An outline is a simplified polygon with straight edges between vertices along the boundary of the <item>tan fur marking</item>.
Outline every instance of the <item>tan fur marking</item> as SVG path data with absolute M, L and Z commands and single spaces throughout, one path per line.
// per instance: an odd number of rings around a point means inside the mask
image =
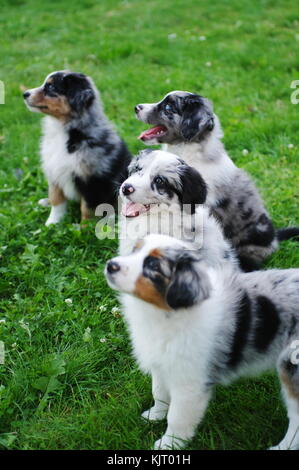
M 286 371 L 282 369 L 280 372 L 280 378 L 288 393 L 291 397 L 299 401 L 299 392 L 295 387 L 287 372 Z
M 149 252 L 149 256 L 160 258 L 162 257 L 162 254 L 160 250 L 156 248 Z
M 49 199 L 52 206 L 54 206 L 58 205 L 62 203 L 66 200 L 65 196 L 61 188 L 56 185 L 50 185 L 49 188 Z
M 161 309 L 169 311 L 170 309 L 164 299 L 151 282 L 151 281 L 143 276 L 141 276 L 136 280 L 134 295 L 135 295 L 145 301 L 155 305 Z
M 66 98 L 63 96 L 51 97 L 45 96 L 43 90 L 40 88 L 31 96 L 29 105 L 30 104 L 39 108 L 41 112 L 51 115 L 55 117 L 60 120 L 66 121 L 70 114 L 71 110 Z
M 91 218 L 92 216 L 92 212 L 90 208 L 87 205 L 86 201 L 85 201 L 82 197 L 80 206 L 81 212 L 81 221 L 87 220 Z

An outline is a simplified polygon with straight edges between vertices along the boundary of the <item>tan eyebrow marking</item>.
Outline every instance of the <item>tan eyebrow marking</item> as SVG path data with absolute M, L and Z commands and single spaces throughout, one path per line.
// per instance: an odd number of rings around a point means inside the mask
M 155 257 L 157 258 L 161 258 L 162 256 L 162 254 L 160 250 L 156 248 L 156 249 L 151 250 L 149 254 L 149 256 Z

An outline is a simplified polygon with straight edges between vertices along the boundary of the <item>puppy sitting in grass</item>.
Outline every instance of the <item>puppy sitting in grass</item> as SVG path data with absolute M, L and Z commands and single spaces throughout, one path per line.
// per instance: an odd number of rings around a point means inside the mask
M 257 189 L 248 174 L 235 165 L 226 152 L 221 140 L 223 134 L 218 117 L 213 111 L 212 103 L 204 97 L 192 93 L 181 91 L 174 91 L 167 94 L 160 102 L 139 104 L 135 108 L 136 116 L 141 121 L 155 126 L 138 136 L 144 143 L 150 145 L 165 144 L 166 150 L 177 155 L 199 171 L 205 181 L 209 189 L 207 204 L 211 209 L 213 214 L 221 224 L 225 235 L 232 243 L 237 252 L 243 271 L 251 271 L 260 268 L 263 261 L 277 249 L 280 241 L 295 238 L 299 239 L 299 227 L 292 227 L 275 230 Z
M 279 375 L 289 419 L 289 428 L 284 438 L 274 449 L 299 449 L 299 269 L 258 271 L 253 273 L 238 272 L 228 263 L 218 267 L 208 266 L 201 257 L 201 253 L 190 244 L 162 235 L 150 235 L 139 242 L 133 254 L 114 258 L 107 263 L 106 270 L 107 281 L 112 288 L 121 291 L 125 318 L 129 327 L 135 356 L 142 370 L 152 375 L 152 389 L 155 402 L 153 407 L 143 413 L 143 417 L 149 420 L 160 420 L 167 417 L 167 428 L 165 434 L 155 444 L 155 449 L 183 448 L 192 437 L 203 417 L 216 384 L 227 384 L 239 377 L 259 373 L 275 366 Z
M 90 78 L 80 73 L 75 73 L 67 71 L 52 72 L 45 80 L 42 86 L 27 91 L 23 94 L 26 105 L 30 111 L 43 113 L 47 115 L 43 122 L 43 135 L 41 143 L 41 151 L 42 167 L 49 186 L 49 199 L 44 199 L 40 201 L 41 206 L 51 204 L 51 211 L 45 225 L 54 224 L 60 221 L 67 211 L 67 200 L 81 201 L 81 220 L 88 219 L 100 203 L 115 204 L 119 186 L 127 176 L 127 167 L 131 158 L 129 151 L 104 114 L 98 91 Z

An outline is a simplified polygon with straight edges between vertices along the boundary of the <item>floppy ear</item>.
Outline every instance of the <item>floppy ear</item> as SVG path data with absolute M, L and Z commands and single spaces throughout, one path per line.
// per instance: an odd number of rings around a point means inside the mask
M 204 137 L 205 133 L 212 130 L 214 127 L 214 122 L 212 106 L 210 102 L 206 99 L 198 95 L 189 95 L 184 98 L 182 119 L 181 130 L 182 135 L 187 141 L 191 141 L 196 135 L 199 140 Z
M 92 103 L 95 97 L 94 91 L 92 89 L 85 75 L 81 74 L 73 73 L 68 73 L 64 78 L 64 82 L 66 87 L 68 100 L 71 106 L 74 111 L 79 112 L 83 110 L 88 108 Z
M 194 213 L 196 204 L 201 204 L 205 203 L 207 195 L 207 186 L 205 182 L 199 172 L 194 168 L 187 165 L 183 165 L 179 167 L 179 172 L 181 184 L 181 191 L 179 195 L 179 198 L 182 205 L 187 204 L 191 204 L 191 213 Z
M 197 270 L 194 266 L 194 261 L 190 255 L 184 255 L 178 260 L 172 278 L 167 290 L 166 297 L 166 302 L 172 309 L 187 308 L 192 306 L 196 303 L 201 302 L 208 298 L 209 296 L 211 285 L 208 277 L 204 272 Z

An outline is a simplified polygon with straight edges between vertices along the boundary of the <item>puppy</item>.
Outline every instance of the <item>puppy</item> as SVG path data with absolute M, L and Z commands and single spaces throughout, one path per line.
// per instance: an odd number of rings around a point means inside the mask
M 299 238 L 299 228 L 291 228 L 275 230 L 261 198 L 254 184 L 248 175 L 242 170 L 236 167 L 227 154 L 221 141 L 223 135 L 218 117 L 214 114 L 211 102 L 201 96 L 187 92 L 175 91 L 168 94 L 158 103 L 146 104 L 140 104 L 135 107 L 137 118 L 141 121 L 156 126 L 151 129 L 142 133 L 139 137 L 145 144 L 166 144 L 166 149 L 176 154 L 199 171 L 209 187 L 207 202 L 222 226 L 226 237 L 231 240 L 238 253 L 242 269 L 248 271 L 258 269 L 263 261 L 277 249 L 280 241 L 295 237 Z
M 167 431 L 155 444 L 155 449 L 182 448 L 194 435 L 197 426 L 203 418 L 215 384 L 227 384 L 239 377 L 259 373 L 273 367 L 277 368 L 289 417 L 289 428 L 283 440 L 274 449 L 299 449 L 299 269 L 258 271 L 253 273 L 236 272 L 228 263 L 216 268 L 206 264 L 200 253 L 187 243 L 163 235 L 150 235 L 141 241 L 133 254 L 114 258 L 107 263 L 106 272 L 107 281 L 112 288 L 123 292 L 124 315 L 129 327 L 135 356 L 142 370 L 152 375 L 152 389 L 155 402 L 153 407 L 142 414 L 149 420 L 159 420 L 167 417 Z
M 49 186 L 49 199 L 51 206 L 51 212 L 45 225 L 54 224 L 60 221 L 66 212 L 67 200 L 78 200 L 81 204 L 81 216 L 83 220 L 88 219 L 96 207 L 102 203 L 114 204 L 120 183 L 127 177 L 127 167 L 131 158 L 126 146 L 111 125 L 104 114 L 98 91 L 90 78 L 80 73 L 75 73 L 67 71 L 52 72 L 46 79 L 42 86 L 27 91 L 23 94 L 26 105 L 30 111 L 43 113 L 47 115 L 43 121 L 43 135 L 41 143 L 41 151 L 42 167 Z M 48 200 L 40 200 L 41 205 L 46 205 Z
M 121 184 L 120 193 L 123 204 L 122 208 L 119 253 L 123 255 L 131 253 L 137 240 L 143 238 L 150 233 L 159 233 L 194 242 L 207 262 L 215 265 L 226 262 L 231 263 L 237 268 L 238 264 L 235 252 L 228 241 L 224 238 L 221 228 L 216 220 L 203 205 L 209 191 L 204 181 L 199 173 L 175 155 L 167 152 L 146 150 L 141 152 L 132 162 L 129 167 L 129 177 Z

